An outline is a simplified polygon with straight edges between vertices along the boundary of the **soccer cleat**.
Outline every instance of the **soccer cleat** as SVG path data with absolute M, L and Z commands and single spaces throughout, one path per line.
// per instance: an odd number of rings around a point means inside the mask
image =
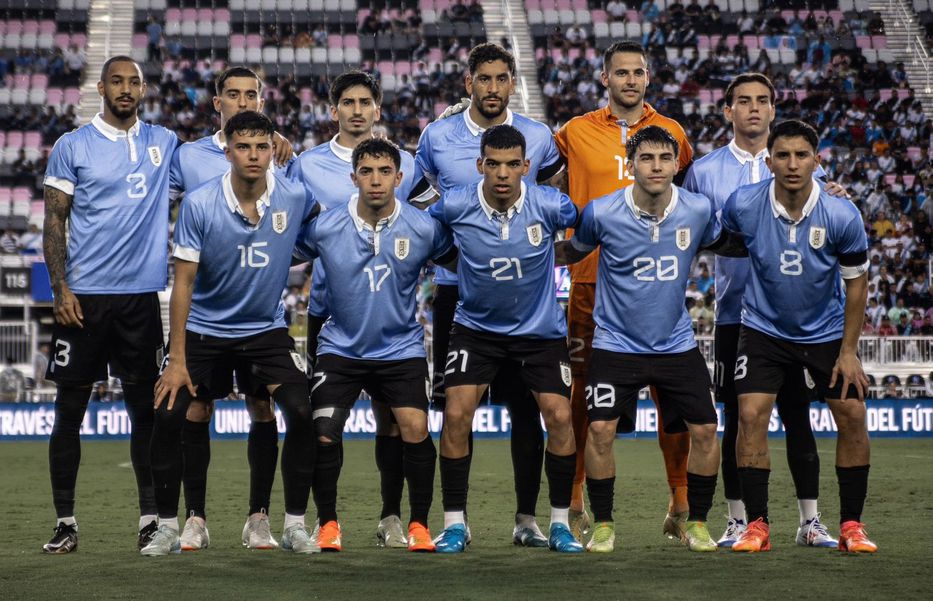
M 516 524 L 514 528 L 512 537 L 514 545 L 535 548 L 544 548 L 548 546 L 548 541 L 541 531 L 536 522 L 532 521 L 530 523 Z
M 853 520 L 842 523 L 838 547 L 840 551 L 855 553 L 872 553 L 876 552 L 878 547 L 875 543 L 868 539 L 864 524 Z
M 435 552 L 435 545 L 432 540 L 430 532 L 426 526 L 417 522 L 411 522 L 409 526 L 407 541 L 407 547 L 409 551 L 416 552 Z
M 744 521 L 730 517 L 728 519 L 726 528 L 723 534 L 717 542 L 717 545 L 722 548 L 731 548 L 736 541 L 746 529 L 746 525 Z
M 581 543 L 574 538 L 568 526 L 561 523 L 552 523 L 550 527 L 550 532 L 548 542 L 548 546 L 550 550 L 563 553 L 581 553 L 585 550 Z
M 771 549 L 769 524 L 765 523 L 761 517 L 748 524 L 746 529 L 738 538 L 731 548 L 734 552 L 763 552 Z
M 317 538 L 317 542 L 322 552 L 339 552 L 342 550 L 341 539 L 341 531 L 339 523 L 335 520 L 330 520 L 321 526 Z
M 139 530 L 137 543 L 138 547 L 138 550 L 140 550 L 149 544 L 158 527 L 156 519 L 154 520 Z
M 303 524 L 294 524 L 284 530 L 281 541 L 281 549 L 284 551 L 290 551 L 297 554 L 310 554 L 322 552 Z
M 404 532 L 400 517 L 395 515 L 390 515 L 380 520 L 377 527 L 376 535 L 378 547 L 401 548 L 410 548 L 408 540 Z
M 148 545 L 139 551 L 142 556 L 163 556 L 171 554 L 177 554 L 181 552 L 179 533 L 174 529 L 164 524 L 159 526 Z
M 78 544 L 77 528 L 75 524 L 67 524 L 60 522 L 54 529 L 53 536 L 48 543 L 43 546 L 43 552 L 49 554 L 66 554 L 77 550 Z
M 242 533 L 242 544 L 250 549 L 259 550 L 269 550 L 277 548 L 279 545 L 272 535 L 268 515 L 263 511 L 259 511 L 261 512 L 250 515 L 244 526 Z
M 195 551 L 207 548 L 211 542 L 205 520 L 201 518 L 193 515 L 186 520 L 180 539 L 181 551 Z
M 838 548 L 838 541 L 832 537 L 824 525 L 820 521 L 820 513 L 815 517 L 808 521 L 797 529 L 796 540 L 796 545 L 805 546 L 831 548 Z
M 614 551 L 615 534 L 613 522 L 597 522 L 593 531 L 593 535 L 586 547 L 587 551 L 597 553 L 608 553 Z
M 666 516 L 662 526 L 663 534 L 670 539 L 682 540 L 684 535 L 685 523 L 688 516 L 687 512 L 675 514 L 668 513 Z
M 436 553 L 459 553 L 464 551 L 468 542 L 468 532 L 466 526 L 462 524 L 454 524 L 444 529 L 438 537 L 434 540 L 435 546 Z
M 571 532 L 576 539 L 582 543 L 586 535 L 588 535 L 592 527 L 592 522 L 588 513 L 584 507 L 583 511 L 569 510 L 569 523 Z
M 685 524 L 684 536 L 682 540 L 691 551 L 700 552 L 710 552 L 714 551 L 718 548 L 717 542 L 712 539 L 709 533 L 706 523 L 699 521 L 687 521 Z

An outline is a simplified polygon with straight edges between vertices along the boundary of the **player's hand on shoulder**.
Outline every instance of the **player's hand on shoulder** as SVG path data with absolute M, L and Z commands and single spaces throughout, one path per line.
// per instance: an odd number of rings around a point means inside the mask
M 196 396 L 196 388 L 192 382 L 185 363 L 180 361 L 173 361 L 170 359 L 166 368 L 156 383 L 154 392 L 155 396 L 154 403 L 154 408 L 158 409 L 166 398 L 168 399 L 167 410 L 172 410 L 178 392 L 183 388 L 187 388 L 192 397 Z
M 292 158 L 294 154 L 291 142 L 281 134 L 278 132 L 274 132 L 273 137 L 274 156 L 273 159 L 276 166 L 283 167 L 287 165 Z
M 471 99 L 463 97 L 459 103 L 449 106 L 438 116 L 436 120 L 441 120 L 461 113 L 469 109 L 471 105 Z
M 860 401 L 864 401 L 869 387 L 869 381 L 863 370 L 860 360 L 855 353 L 849 353 L 841 352 L 835 363 L 830 384 L 831 388 L 835 386 L 837 381 L 842 378 L 842 400 L 846 400 L 849 384 L 855 386 Z
M 58 323 L 67 327 L 74 327 L 83 328 L 83 321 L 84 317 L 80 303 L 76 296 L 73 294 L 67 284 L 63 284 L 60 291 L 55 294 L 54 299 L 53 311 L 55 318 Z
M 825 192 L 834 197 L 850 199 L 852 198 L 845 186 L 837 182 L 830 181 L 826 183 L 823 189 Z

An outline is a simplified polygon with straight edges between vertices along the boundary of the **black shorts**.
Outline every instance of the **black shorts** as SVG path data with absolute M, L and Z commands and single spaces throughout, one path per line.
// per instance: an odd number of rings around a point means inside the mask
M 347 416 L 364 389 L 375 402 L 379 402 L 391 407 L 408 407 L 428 411 L 429 378 L 426 359 L 416 358 L 396 360 L 373 360 L 353 359 L 331 354 L 319 355 L 311 383 L 311 404 L 315 411 L 324 408 L 338 408 Z
M 571 382 L 570 362 L 565 338 L 549 340 L 504 335 L 477 331 L 455 323 L 452 330 L 445 368 L 445 383 L 448 388 L 461 385 L 486 385 L 494 381 L 500 372 L 513 382 L 505 385 L 514 390 L 515 380 L 521 380 L 527 387 L 536 392 L 561 394 L 569 398 Z
M 592 421 L 610 421 L 619 418 L 618 432 L 632 432 L 635 428 L 638 392 L 646 386 L 653 386 L 656 390 L 664 431 L 670 433 L 686 431 L 686 424 L 714 424 L 718 422 L 713 397 L 712 384 L 707 366 L 698 348 L 686 352 L 667 354 L 632 354 L 593 349 L 587 378 L 586 397 L 588 417 Z
M 164 342 L 159 298 L 156 292 L 138 294 L 116 295 L 76 295 L 84 317 L 83 328 L 67 327 L 56 323 L 53 328 L 52 349 L 46 377 L 59 384 L 78 385 L 91 385 L 94 381 L 108 380 L 108 364 L 112 376 L 119 378 L 125 383 L 152 383 L 157 379 L 164 352 Z
M 226 397 L 233 389 L 233 374 L 236 373 L 237 384 L 240 392 L 249 396 L 262 399 L 269 399 L 267 386 L 286 384 L 307 385 L 303 358 L 295 349 L 293 341 L 285 328 L 277 328 L 251 336 L 238 338 L 222 338 L 186 331 L 186 357 L 188 372 L 193 384 L 197 386 L 197 399 L 209 401 Z
M 777 394 L 790 379 L 802 374 L 801 368 L 805 368 L 812 378 L 817 394 L 823 399 L 857 398 L 857 389 L 850 383 L 846 396 L 842 398 L 842 380 L 838 379 L 835 386 L 830 389 L 833 368 L 838 357 L 841 346 L 841 339 L 822 343 L 805 344 L 776 338 L 754 329 L 742 325 L 738 346 L 738 354 L 735 367 L 735 387 L 737 395 L 756 393 Z M 806 402 L 811 402 L 812 390 L 809 396 L 799 398 Z
M 737 406 L 737 397 L 734 378 L 741 324 L 716 325 L 714 344 L 715 361 L 714 380 L 717 401 L 730 406 Z M 780 405 L 804 401 L 808 402 L 819 399 L 815 385 L 807 370 L 804 368 L 799 370 L 788 370 L 783 384 L 778 393 L 776 403 Z
M 433 347 L 432 351 L 433 365 L 433 375 L 432 398 L 433 402 L 442 406 L 445 400 L 444 383 L 444 368 L 446 361 L 450 332 L 457 303 L 459 299 L 458 287 L 450 285 L 436 285 L 433 306 Z

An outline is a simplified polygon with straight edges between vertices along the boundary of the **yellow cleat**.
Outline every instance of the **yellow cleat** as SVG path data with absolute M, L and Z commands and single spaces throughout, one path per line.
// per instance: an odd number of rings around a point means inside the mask
M 686 521 L 685 526 L 684 535 L 682 540 L 691 551 L 700 552 L 710 552 L 715 551 L 718 547 L 717 543 L 710 536 L 706 523 L 698 521 Z

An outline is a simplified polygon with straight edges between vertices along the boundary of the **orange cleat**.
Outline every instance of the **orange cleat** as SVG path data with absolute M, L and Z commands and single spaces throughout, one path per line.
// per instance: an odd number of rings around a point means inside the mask
M 771 549 L 769 524 L 765 523 L 762 518 L 759 518 L 749 524 L 745 530 L 732 546 L 732 551 L 741 552 L 763 552 Z
M 841 525 L 841 529 L 838 546 L 839 550 L 844 552 L 859 553 L 873 553 L 877 551 L 877 545 L 867 538 L 864 524 L 853 520 L 849 520 Z
M 342 550 L 341 541 L 341 529 L 339 524 L 336 520 L 331 520 L 321 526 L 318 537 L 318 544 L 322 552 L 339 552 Z
M 414 552 L 435 552 L 435 547 L 431 535 L 427 527 L 418 522 L 413 522 L 409 524 L 408 545 L 408 550 Z

